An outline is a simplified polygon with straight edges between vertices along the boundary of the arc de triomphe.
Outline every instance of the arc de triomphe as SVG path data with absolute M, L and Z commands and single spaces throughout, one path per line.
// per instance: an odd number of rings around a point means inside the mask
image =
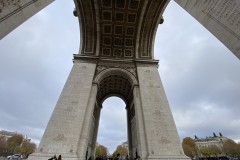
M 99 120 L 103 101 L 110 96 L 118 96 L 126 102 L 129 154 L 131 158 L 135 158 L 137 151 L 142 159 L 187 159 L 184 155 L 174 122 L 161 81 L 158 71 L 158 61 L 154 59 L 153 50 L 153 43 L 158 25 L 163 22 L 162 15 L 169 1 L 163 0 L 75 0 L 75 8 L 74 15 L 78 16 L 81 30 L 81 41 L 79 54 L 74 55 L 74 65 L 62 92 L 37 150 L 29 159 L 42 160 L 50 157 L 55 154 L 61 154 L 64 160 L 88 159 L 90 156 L 94 157 Z M 235 15 L 234 8 L 240 5 L 237 0 L 228 1 L 202 0 L 197 1 L 179 0 L 175 0 L 177 2 L 207 28 L 217 37 L 239 58 L 239 34 L 239 10 L 236 10 L 238 16 L 233 20 L 229 14 Z M 17 18 L 12 16 L 18 14 L 23 16 L 28 14 L 29 17 L 45 6 L 49 4 L 52 0 L 38 1 L 34 0 L 25 4 L 23 3 L 28 1 L 22 1 L 22 8 L 11 15 L 7 13 L 6 6 L 11 9 L 11 5 L 5 5 L 3 1 L 1 11 L 3 13 L 1 17 L 1 26 L 5 27 L 4 32 L 1 28 L 1 33 L 2 37 L 23 21 L 29 18 L 27 16 L 17 23 L 11 23 Z M 12 0 L 12 5 L 20 2 Z M 224 8 L 224 12 L 218 8 Z M 232 6 L 231 10 L 228 8 Z

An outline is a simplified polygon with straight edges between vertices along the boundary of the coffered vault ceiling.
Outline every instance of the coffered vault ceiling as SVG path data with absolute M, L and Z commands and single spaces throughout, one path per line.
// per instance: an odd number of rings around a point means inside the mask
M 80 54 L 87 56 L 96 56 L 110 58 L 124 58 L 133 59 L 137 58 L 142 59 L 153 59 L 153 45 L 155 33 L 160 21 L 162 17 L 162 14 L 166 6 L 169 1 L 167 0 L 75 0 L 76 9 L 76 13 L 79 18 L 80 27 L 81 31 L 81 35 Z
M 102 102 L 107 98 L 110 96 L 116 96 L 120 97 L 126 102 L 130 101 L 132 94 L 132 85 L 127 78 L 126 78 L 122 75 L 110 75 L 102 80 L 99 85 L 98 99 Z

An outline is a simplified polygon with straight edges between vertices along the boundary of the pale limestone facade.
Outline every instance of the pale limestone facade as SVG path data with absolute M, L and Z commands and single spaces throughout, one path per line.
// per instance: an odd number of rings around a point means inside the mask
M 187 159 L 183 152 L 176 128 L 158 71 L 158 61 L 154 59 L 153 46 L 154 37 L 159 24 L 161 23 L 162 15 L 169 0 L 103 0 L 99 1 L 79 0 L 74 0 L 76 8 L 74 15 L 78 16 L 81 30 L 81 41 L 79 54 L 74 55 L 74 65 L 48 124 L 37 151 L 28 158 L 31 160 L 44 160 L 49 158 L 55 154 L 61 154 L 64 160 L 84 160 L 94 156 L 99 122 L 100 115 L 103 101 L 110 96 L 117 96 L 123 99 L 126 104 L 128 136 L 129 152 L 131 159 L 135 158 L 135 152 L 137 152 L 143 160 L 157 159 L 161 159 L 165 160 L 170 159 Z M 224 5 L 215 1 L 193 1 L 175 0 L 180 4 L 193 15 L 199 13 L 196 11 L 206 11 L 197 16 L 204 20 L 204 24 L 208 27 L 210 31 L 216 29 L 217 33 L 216 35 L 221 40 L 239 57 L 239 28 L 231 28 L 221 19 L 213 21 L 215 15 L 207 16 L 205 14 L 211 11 L 212 2 L 215 2 L 215 6 Z M 23 1 L 22 2 L 27 4 L 24 9 L 14 8 L 17 12 L 14 14 L 7 9 L 16 7 L 12 2 L 10 6 L 5 6 L 1 8 L 1 38 L 8 33 L 14 28 L 31 16 L 36 13 L 38 9 L 42 8 L 52 1 Z M 37 5 L 39 3 L 39 7 L 28 9 L 32 4 Z M 238 21 L 234 21 L 234 25 L 238 25 Z M 16 4 L 21 2 L 11 0 Z M 239 5 L 238 1 L 230 1 L 235 3 Z M 222 29 L 224 25 L 229 28 Z M 227 33 L 231 30 L 232 34 Z
M 177 3 L 191 15 L 217 38 L 230 50 L 240 59 L 240 1 L 238 0 L 175 0 L 176 4 Z
M 143 0 L 102 0 L 95 3 L 87 0 L 75 0 L 76 10 L 74 15 L 78 15 L 81 29 L 81 41 L 79 54 L 74 55 L 74 65 L 51 117 L 36 153 L 32 154 L 29 158 L 31 160 L 43 160 L 52 156 L 61 154 L 64 160 L 84 160 L 90 157 L 94 158 L 97 135 L 100 116 L 103 101 L 107 98 L 113 96 L 117 96 L 123 99 L 126 104 L 129 153 L 130 158 L 134 160 L 136 151 L 143 160 L 158 159 L 166 160 L 169 159 L 187 159 L 183 152 L 181 144 L 158 71 L 158 61 L 153 59 L 153 40 L 164 10 L 169 1 L 165 0 L 158 1 L 152 0 L 147 1 Z
M 136 149 L 142 159 L 187 159 L 184 154 L 177 132 L 176 128 L 159 75 L 158 69 L 158 61 L 151 60 L 145 61 L 140 61 L 134 60 L 126 62 L 119 60 L 115 60 L 93 59 L 79 56 L 75 56 L 74 65 L 55 108 L 36 153 L 34 153 L 29 159 L 40 160 L 46 159 L 55 154 L 61 154 L 64 160 L 82 160 L 90 157 L 94 157 L 97 134 L 100 115 L 103 100 L 108 97 L 113 96 L 117 96 L 123 99 L 126 103 L 128 134 L 129 151 L 130 157 L 135 158 Z
M 222 136 L 217 136 L 202 138 L 198 138 L 196 139 L 195 137 L 194 141 L 196 145 L 199 150 L 203 148 L 214 147 L 216 147 L 220 149 L 221 151 L 223 148 L 224 141 L 225 143 L 227 140 L 231 140 L 230 139 L 226 137 L 221 135 Z
M 1 0 L 0 3 L 0 40 L 13 30 L 20 25 L 39 11 L 44 8 L 52 2 L 55 0 Z

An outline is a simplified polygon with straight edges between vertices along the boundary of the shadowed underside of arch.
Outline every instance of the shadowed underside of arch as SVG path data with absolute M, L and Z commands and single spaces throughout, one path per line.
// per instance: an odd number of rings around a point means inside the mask
M 126 104 L 130 104 L 132 100 L 133 96 L 133 90 L 134 86 L 138 84 L 137 79 L 127 70 L 119 68 L 109 68 L 104 70 L 97 75 L 94 80 L 94 83 L 98 84 L 98 91 L 97 95 L 98 103 L 101 104 L 102 104 L 103 101 L 109 97 L 114 96 L 116 96 L 122 98 Z
M 158 25 L 162 17 L 162 14 L 169 0 L 75 0 L 76 10 L 76 14 L 79 18 L 79 20 L 81 31 L 81 39 L 80 50 L 79 54 L 86 56 L 95 56 L 107 58 L 120 58 L 137 59 L 135 58 L 144 59 L 153 59 L 153 42 Z
M 128 99 L 128 98 L 131 94 L 131 85 L 127 79 L 125 77 L 117 75 L 110 75 L 102 80 L 99 85 L 98 99 L 102 102 L 107 98 L 110 96 L 115 95 L 117 95 L 124 98 L 124 99 Z

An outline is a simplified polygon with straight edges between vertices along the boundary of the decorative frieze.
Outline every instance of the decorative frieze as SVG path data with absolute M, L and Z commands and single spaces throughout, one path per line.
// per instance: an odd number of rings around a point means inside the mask
M 112 68 L 120 68 L 125 70 L 129 72 L 135 77 L 137 77 L 136 68 L 136 66 L 134 64 L 130 63 L 106 63 L 105 62 L 103 63 L 100 62 L 97 67 L 96 70 L 96 74 L 94 75 L 98 75 L 101 71 Z
M 188 12 L 205 27 L 215 36 L 239 58 L 240 58 L 240 1 L 238 0 L 175 0 L 176 2 Z
M 2 12 L 5 7 L 14 6 L 19 6 L 20 2 L 20 0 L 0 0 L 0 13 L 2 13 Z

